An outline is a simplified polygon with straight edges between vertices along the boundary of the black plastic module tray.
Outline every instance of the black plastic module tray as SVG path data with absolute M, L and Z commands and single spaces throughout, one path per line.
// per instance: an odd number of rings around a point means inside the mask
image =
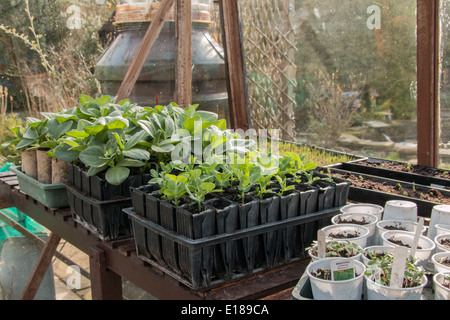
M 203 260 L 206 256 L 202 253 L 206 249 L 221 246 L 253 237 L 270 234 L 272 232 L 284 230 L 304 224 L 316 221 L 330 218 L 340 212 L 340 207 L 334 207 L 334 208 L 277 221 L 267 223 L 227 233 L 218 234 L 197 239 L 192 239 L 173 231 L 163 227 L 135 213 L 134 208 L 127 208 L 123 210 L 129 217 L 132 222 L 133 227 L 138 226 L 144 227 L 147 232 L 161 236 L 161 238 L 176 243 L 178 248 L 182 248 L 186 259 L 185 264 L 190 265 L 192 270 L 201 270 L 207 265 L 210 269 L 213 264 Z M 247 272 L 235 273 L 231 275 L 228 272 L 225 276 L 217 275 L 213 276 L 210 281 L 192 276 L 193 273 L 189 274 L 178 273 L 171 268 L 160 264 L 157 260 L 140 255 L 137 251 L 138 256 L 145 261 L 161 270 L 179 281 L 185 285 L 195 290 L 212 287 L 267 270 L 269 266 L 254 269 Z M 299 259 L 293 259 L 290 261 L 280 261 L 277 265 L 272 267 L 280 266 Z M 202 270 L 206 274 L 211 274 L 212 270 Z M 207 256 L 208 259 L 215 259 L 211 256 Z

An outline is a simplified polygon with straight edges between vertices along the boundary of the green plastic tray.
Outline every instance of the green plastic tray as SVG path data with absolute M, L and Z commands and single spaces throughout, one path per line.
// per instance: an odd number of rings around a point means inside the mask
M 19 186 L 22 191 L 34 199 L 51 209 L 64 208 L 62 207 L 69 207 L 67 191 L 64 184 L 46 184 L 42 183 L 35 179 L 23 173 L 19 167 L 10 167 L 9 170 L 17 175 Z

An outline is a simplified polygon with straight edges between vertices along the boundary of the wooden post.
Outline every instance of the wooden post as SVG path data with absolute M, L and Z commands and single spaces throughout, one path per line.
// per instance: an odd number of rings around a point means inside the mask
M 192 102 L 192 43 L 191 39 L 192 35 L 191 0 L 176 0 L 176 40 L 177 45 L 176 63 L 176 88 L 177 102 L 180 107 L 185 108 L 189 106 Z
M 36 265 L 25 287 L 20 300 L 33 300 L 49 267 L 51 263 L 52 258 L 54 255 L 61 238 L 54 233 L 50 233 L 49 237 L 38 260 Z
M 91 283 L 92 300 L 122 300 L 122 280 L 120 276 L 106 267 L 106 257 L 105 253 L 101 248 L 95 247 L 91 247 L 89 250 Z
M 237 0 L 220 0 L 220 4 L 223 30 L 223 40 L 225 51 L 226 64 L 228 72 L 230 114 L 233 128 L 238 129 L 246 130 L 250 128 L 250 118 L 248 112 L 248 104 L 247 97 L 245 68 L 240 29 L 238 2 Z
M 141 72 L 143 66 L 160 32 L 168 14 L 173 5 L 175 0 L 164 0 L 161 4 L 143 39 L 141 44 L 133 61 L 127 72 L 117 93 L 117 101 L 128 98 Z
M 417 152 L 418 164 L 433 167 L 437 167 L 438 163 L 439 145 L 439 47 L 439 0 L 417 0 L 417 102 Z

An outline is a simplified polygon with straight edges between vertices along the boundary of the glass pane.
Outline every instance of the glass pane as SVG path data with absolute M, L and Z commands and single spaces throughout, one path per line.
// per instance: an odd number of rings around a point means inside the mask
M 8 95 L 12 100 L 7 109 L 36 113 L 72 107 L 78 103 L 80 94 L 95 96 L 116 94 L 145 34 L 159 7 L 161 1 L 151 0 L 103 0 L 81 1 L 51 0 L 0 0 L 1 27 L 0 34 L 0 86 L 9 88 Z M 228 119 L 228 101 L 224 54 L 223 50 L 214 34 L 217 21 L 216 7 L 213 0 L 192 0 L 192 89 L 193 103 L 204 109 L 219 113 L 222 118 Z M 144 105 L 166 104 L 175 101 L 175 61 L 176 55 L 174 9 L 173 7 L 130 95 L 130 101 Z
M 439 166 L 443 168 L 450 168 L 450 29 L 450 4 L 446 1 L 441 1 L 441 12 L 440 16 L 441 20 L 441 45 L 440 49 L 441 53 L 441 62 L 440 92 L 440 124 L 441 128 L 440 137 Z
M 316 0 L 243 0 L 239 2 L 242 20 L 253 128 L 280 128 L 284 139 L 365 156 L 414 161 L 417 154 L 416 139 L 416 4 L 415 0 L 398 1 L 390 0 L 371 1 L 331 0 L 324 1 Z

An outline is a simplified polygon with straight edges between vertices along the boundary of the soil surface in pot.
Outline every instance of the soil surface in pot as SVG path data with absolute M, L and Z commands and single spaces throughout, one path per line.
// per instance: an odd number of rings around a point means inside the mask
M 441 239 L 440 242 L 440 244 L 446 247 L 450 248 L 450 239 Z
M 450 289 L 450 280 L 444 280 L 442 284 L 443 286 L 449 289 Z
M 359 233 L 355 231 L 356 232 L 344 233 L 333 233 L 333 232 L 328 235 L 330 237 L 338 239 L 346 239 L 359 237 L 360 235 Z
M 417 174 L 439 178 L 449 179 L 450 177 L 449 171 L 431 168 L 419 165 L 413 165 L 406 163 L 402 163 L 382 162 L 384 161 L 377 162 L 363 161 L 359 163 L 366 166 L 398 171 Z
M 397 245 L 398 245 L 410 248 L 410 245 L 405 243 L 400 240 L 398 240 L 394 238 L 389 238 L 388 241 L 389 241 Z M 422 249 L 421 246 L 417 246 L 417 249 Z
M 447 258 L 444 258 L 437 260 L 437 262 L 447 267 L 450 267 L 450 258 L 446 257 Z
M 398 224 L 394 224 L 396 225 L 389 225 L 383 226 L 383 229 L 390 230 L 394 230 L 407 231 L 405 227 L 402 227 Z
M 364 218 L 362 219 L 356 219 L 352 218 L 348 219 L 344 219 L 341 217 L 339 217 L 336 221 L 336 223 L 341 224 L 351 224 L 366 225 L 370 223 L 370 221 Z
M 350 173 L 343 174 L 337 173 L 331 173 L 333 176 L 348 180 L 350 181 L 352 186 L 359 188 L 382 192 L 385 193 L 403 196 L 414 198 L 426 201 L 434 202 L 437 204 L 450 204 L 450 199 L 442 194 L 439 190 L 432 188 L 429 189 L 429 192 L 424 193 L 418 190 L 415 190 L 412 188 L 389 184 L 385 182 L 381 182 L 367 178 L 362 178 Z

